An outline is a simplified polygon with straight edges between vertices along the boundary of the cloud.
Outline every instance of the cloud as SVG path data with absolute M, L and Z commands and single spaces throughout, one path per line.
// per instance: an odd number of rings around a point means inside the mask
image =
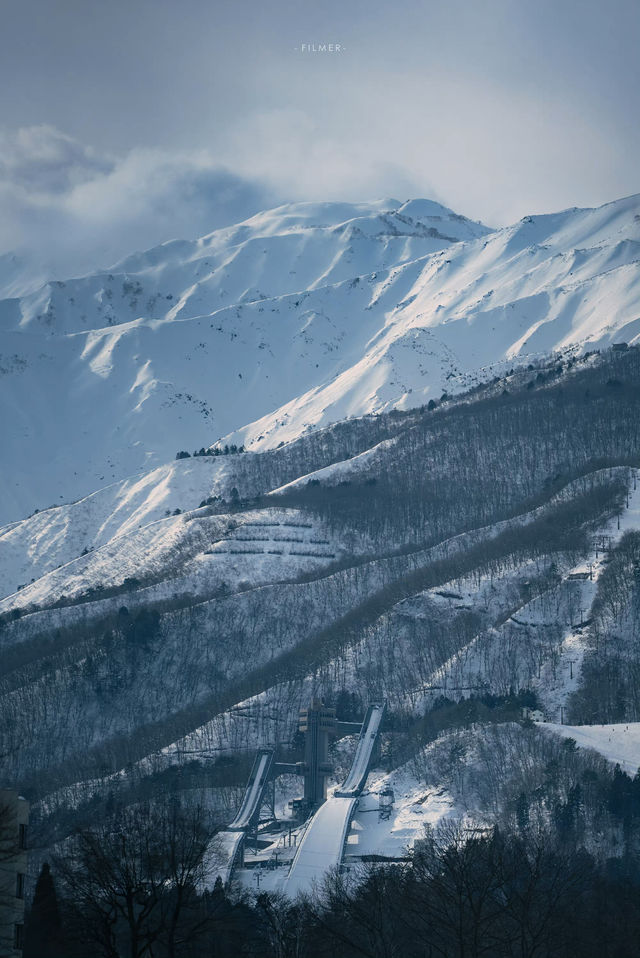
M 113 265 L 127 254 L 175 238 L 194 238 L 280 203 L 299 200 L 365 200 L 398 193 L 405 199 L 420 193 L 417 179 L 386 158 L 368 154 L 369 144 L 348 142 L 341 135 L 322 136 L 316 122 L 303 112 L 282 109 L 249 116 L 234 127 L 214 155 L 210 150 L 186 151 L 138 147 L 120 155 L 101 154 L 50 125 L 0 132 L 0 254 L 19 251 L 19 260 L 4 258 L 0 264 L 0 296 L 17 295 L 49 278 L 66 278 Z
M 134 250 L 147 248 L 173 238 L 192 238 L 241 220 L 282 200 L 272 188 L 259 181 L 230 171 L 204 151 L 190 154 L 153 149 L 135 149 L 121 156 L 99 155 L 96 151 L 49 125 L 0 132 L 0 253 L 17 250 L 33 264 L 37 275 L 68 276 L 107 266 Z
M 78 184 L 111 170 L 114 162 L 111 158 L 97 156 L 94 151 L 49 125 L 22 128 L 12 132 L 0 131 L 0 182 L 12 184 L 30 191 L 59 194 L 69 190 Z
M 253 111 L 231 126 L 221 150 L 221 157 L 246 177 L 261 175 L 279 192 L 289 190 L 289 200 L 363 201 L 391 196 L 410 198 L 423 196 L 444 201 L 422 169 L 411 169 L 406 157 L 382 138 L 379 144 L 364 128 L 374 122 L 370 116 L 360 128 L 347 117 L 326 118 L 301 108 L 275 108 L 263 111 Z

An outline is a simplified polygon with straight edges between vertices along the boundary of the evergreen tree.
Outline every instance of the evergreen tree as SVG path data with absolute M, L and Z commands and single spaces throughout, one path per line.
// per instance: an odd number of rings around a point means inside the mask
M 524 835 L 527 831 L 529 827 L 530 817 L 530 808 L 528 799 L 525 792 L 521 792 L 516 803 L 516 817 L 518 829 L 521 835 Z
M 64 951 L 61 921 L 58 906 L 57 896 L 54 883 L 49 864 L 45 862 L 42 867 L 36 886 L 33 902 L 26 925 L 24 958 L 62 958 Z
M 616 818 L 625 820 L 630 817 L 632 802 L 632 781 L 628 775 L 622 771 L 619 764 L 615 764 L 614 775 L 609 791 L 609 810 Z

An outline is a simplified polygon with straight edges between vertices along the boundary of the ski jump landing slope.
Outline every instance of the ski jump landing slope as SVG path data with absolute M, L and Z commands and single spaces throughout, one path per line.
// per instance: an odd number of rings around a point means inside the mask
M 347 832 L 361 792 L 366 782 L 372 754 L 385 708 L 384 704 L 370 705 L 365 717 L 356 752 L 350 771 L 342 786 L 320 807 L 311 820 L 297 851 L 284 887 L 285 893 L 292 898 L 301 893 L 312 891 L 314 882 L 319 881 L 328 870 L 340 864 Z
M 222 865 L 216 870 L 225 884 L 229 881 L 242 843 L 246 832 L 255 822 L 260 810 L 264 793 L 270 774 L 274 756 L 273 750 L 263 749 L 257 753 L 240 809 L 234 819 L 225 831 L 218 833 L 216 838 L 219 845 L 218 854 L 222 861 Z

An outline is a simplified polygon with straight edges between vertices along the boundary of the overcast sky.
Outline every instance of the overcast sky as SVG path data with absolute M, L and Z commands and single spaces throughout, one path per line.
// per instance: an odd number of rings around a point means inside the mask
M 323 0 L 314 4 L 299 0 L 0 0 L 0 251 L 21 247 L 41 252 L 54 249 L 62 270 L 106 264 L 131 250 L 176 236 L 195 236 L 268 206 L 291 200 L 430 196 L 473 218 L 498 226 L 527 214 L 574 206 L 592 206 L 640 190 L 638 159 L 640 151 L 640 2 L 633 0 L 397 0 Z M 340 44 L 338 52 L 308 52 L 302 44 Z

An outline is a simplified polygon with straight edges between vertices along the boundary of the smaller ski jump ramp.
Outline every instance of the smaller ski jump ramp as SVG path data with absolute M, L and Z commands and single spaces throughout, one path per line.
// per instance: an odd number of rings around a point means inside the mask
M 232 823 L 227 827 L 227 831 L 245 830 L 252 824 L 255 817 L 259 812 L 265 788 L 269 778 L 274 755 L 273 750 L 262 749 L 257 754 L 244 795 L 241 807 Z
M 273 749 L 261 749 L 257 753 L 245 791 L 240 809 L 228 827 L 216 835 L 211 846 L 211 856 L 216 855 L 220 862 L 217 868 L 212 869 L 213 881 L 218 874 L 226 885 L 229 880 L 240 853 L 247 830 L 257 823 L 266 786 L 269 780 L 274 757 Z

